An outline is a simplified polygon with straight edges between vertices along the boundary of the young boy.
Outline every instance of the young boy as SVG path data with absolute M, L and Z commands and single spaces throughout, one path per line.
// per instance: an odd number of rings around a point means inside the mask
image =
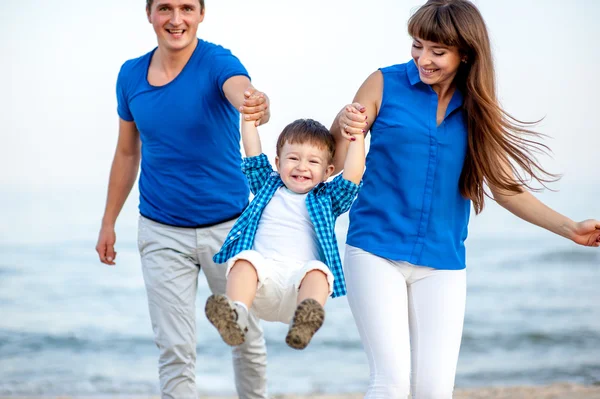
M 342 174 L 328 183 L 324 183 L 334 171 L 333 163 L 335 142 L 328 129 L 318 122 L 308 119 L 300 119 L 286 126 L 278 138 L 275 162 L 278 172 L 274 172 L 266 155 L 262 153 L 260 139 L 254 123 L 242 121 L 242 139 L 246 155 L 242 167 L 255 197 L 234 225 L 220 251 L 213 258 L 216 263 L 227 263 L 227 278 L 226 295 L 213 295 L 208 298 L 205 309 L 206 315 L 226 343 L 233 346 L 243 344 L 247 327 L 248 309 L 252 307 L 257 316 L 265 321 L 292 322 L 285 341 L 291 348 L 304 349 L 324 321 L 324 305 L 328 296 L 336 297 L 345 295 L 346 289 L 334 229 L 336 218 L 349 209 L 358 192 L 365 165 L 364 135 L 355 135 L 350 143 Z

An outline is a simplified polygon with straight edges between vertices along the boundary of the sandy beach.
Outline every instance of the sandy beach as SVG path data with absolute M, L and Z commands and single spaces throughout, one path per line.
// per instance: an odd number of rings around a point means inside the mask
M 456 389 L 454 399 L 600 399 L 600 386 L 585 386 L 573 384 L 552 384 L 554 385 L 541 386 L 495 387 L 468 389 Z M 364 397 L 360 394 L 353 394 L 351 395 L 321 395 L 299 396 L 289 395 L 272 397 L 274 399 L 361 399 Z
M 456 389 L 454 399 L 600 399 L 600 386 L 585 386 L 573 384 L 553 384 L 553 385 L 530 387 L 526 386 L 512 387 L 494 387 L 470 389 Z M 299 396 L 292 395 L 274 396 L 272 399 L 362 399 L 364 395 L 358 394 L 347 395 L 321 395 Z
M 454 399 L 600 399 L 600 386 L 586 386 L 575 384 L 564 383 L 542 386 L 491 387 L 468 389 L 456 389 Z M 30 396 L 26 397 L 16 396 L 0 397 L 0 399 L 92 399 L 160 399 L 157 397 L 134 397 L 117 395 L 115 396 L 87 397 L 45 396 Z M 273 399 L 363 399 L 363 394 L 355 394 L 325 395 L 318 394 L 310 395 L 295 395 L 291 394 L 270 396 Z M 236 399 L 233 397 L 199 396 L 199 399 Z

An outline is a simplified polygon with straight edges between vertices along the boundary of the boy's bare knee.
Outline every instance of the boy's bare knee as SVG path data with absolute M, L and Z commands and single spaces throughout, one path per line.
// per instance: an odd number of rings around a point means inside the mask
M 312 278 L 321 278 L 327 281 L 327 275 L 324 271 L 315 269 L 316 270 L 312 270 L 307 273 L 306 274 L 304 278 L 305 279 L 310 276 Z
M 313 283 L 324 282 L 328 284 L 327 276 L 323 271 L 319 270 L 312 270 L 308 272 L 307 272 L 300 283 L 299 289 L 300 288 L 301 288 L 304 283 L 308 281 Z
M 236 270 L 240 270 L 249 268 L 254 269 L 255 269 L 253 265 L 248 261 L 244 259 L 239 259 L 235 261 L 231 268 L 231 271 Z
M 304 299 L 311 298 L 317 300 L 323 307 L 329 295 L 329 284 L 327 274 L 320 270 L 317 269 L 308 271 L 300 283 L 298 290 L 300 291 L 297 299 L 297 303 L 301 303 Z
M 229 272 L 229 276 L 233 275 L 231 274 L 238 275 L 236 274 L 242 275 L 246 277 L 251 274 L 258 277 L 257 271 L 253 264 L 247 260 L 243 259 L 239 259 L 233 264 Z

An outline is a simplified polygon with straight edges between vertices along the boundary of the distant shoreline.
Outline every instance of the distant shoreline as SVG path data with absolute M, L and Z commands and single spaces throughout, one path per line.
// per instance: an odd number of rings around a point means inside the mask
M 479 388 L 457 389 L 454 394 L 454 399 L 600 399 L 600 385 L 592 385 L 594 386 L 568 383 L 559 383 L 550 385 L 538 386 L 485 387 Z M 111 396 L 66 396 L 62 395 L 56 396 L 6 396 L 0 397 L 0 399 L 115 399 L 160 399 L 156 396 L 125 396 L 121 395 Z M 331 394 L 327 395 L 321 394 L 298 395 L 290 394 L 281 394 L 272 395 L 270 399 L 363 399 L 363 394 L 358 393 L 356 394 Z M 235 399 L 234 397 L 228 396 L 199 396 L 199 399 Z

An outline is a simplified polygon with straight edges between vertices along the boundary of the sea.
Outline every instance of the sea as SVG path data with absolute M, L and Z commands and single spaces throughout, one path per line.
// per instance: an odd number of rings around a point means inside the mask
M 157 368 L 158 352 L 153 339 L 136 242 L 137 192 L 133 191 L 117 223 L 117 266 L 109 267 L 100 263 L 94 249 L 105 199 L 104 182 L 94 186 L 37 187 L 13 186 L 0 188 L 0 396 L 151 396 L 159 393 Z M 524 384 L 538 385 L 564 381 L 600 385 L 600 248 L 585 248 L 519 220 L 490 200 L 482 215 L 472 216 L 467 247 L 468 290 L 465 326 L 456 380 L 456 387 L 500 386 Z M 346 298 L 330 300 L 326 306 L 326 322 L 305 351 L 291 350 L 284 342 L 287 325 L 263 322 L 268 351 L 268 384 L 271 394 L 364 392 L 369 380 L 368 364 Z M 235 395 L 230 351 L 203 315 L 203 305 L 210 291 L 201 275 L 197 298 L 197 385 L 201 395 Z M 600 218 L 600 185 L 581 182 L 568 187 L 557 184 L 556 192 L 546 191 L 538 196 L 552 207 L 574 219 Z M 343 249 L 348 220 L 346 214 L 337 221 L 338 244 Z

